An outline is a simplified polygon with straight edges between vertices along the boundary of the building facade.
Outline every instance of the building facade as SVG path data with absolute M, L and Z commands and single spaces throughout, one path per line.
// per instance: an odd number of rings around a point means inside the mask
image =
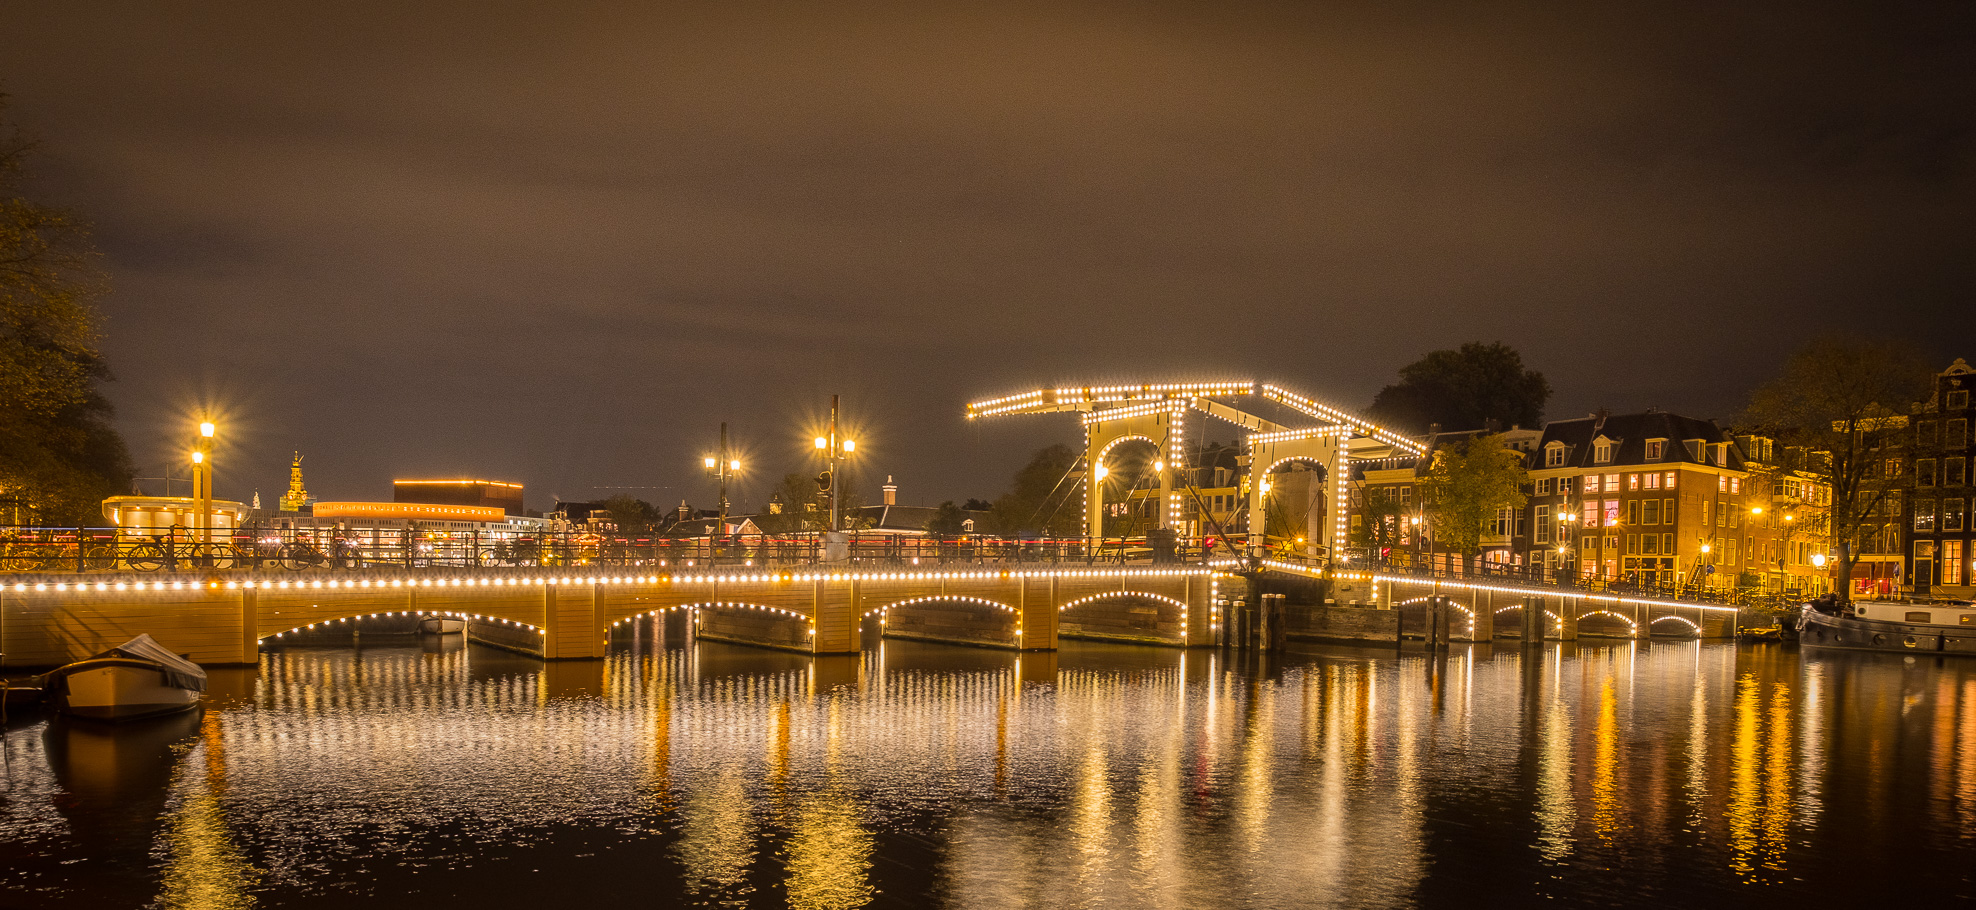
M 1976 439 L 1971 436 L 1971 421 L 1976 418 L 1971 399 L 1976 386 L 1976 371 L 1960 358 L 1935 377 L 1931 398 L 1910 415 L 1905 457 L 1911 471 L 1911 491 L 1907 499 L 1904 539 L 1897 551 L 1905 558 L 1904 577 L 1915 596 L 1967 599 L 1976 593 L 1971 577 L 1972 537 L 1971 501 L 1976 489 L 1972 482 L 1972 459 L 1976 459 Z

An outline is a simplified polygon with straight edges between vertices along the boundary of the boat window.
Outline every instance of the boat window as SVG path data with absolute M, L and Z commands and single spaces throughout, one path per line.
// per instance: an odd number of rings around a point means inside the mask
M 1905 621 L 1924 623 L 1932 622 L 1932 613 L 1925 611 L 1910 611 L 1905 613 Z

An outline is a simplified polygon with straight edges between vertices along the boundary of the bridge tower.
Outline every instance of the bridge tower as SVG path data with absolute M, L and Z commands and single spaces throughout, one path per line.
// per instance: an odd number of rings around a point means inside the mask
M 1306 552 L 1332 554 L 1346 543 L 1350 466 L 1354 462 L 1425 453 L 1421 444 L 1354 415 L 1275 385 L 1246 381 L 1044 388 L 973 403 L 967 409 L 968 419 L 1014 414 L 1080 411 L 1085 432 L 1084 537 L 1094 546 L 1103 535 L 1107 456 L 1120 442 L 1142 440 L 1156 447 L 1155 471 L 1159 490 L 1155 527 L 1177 528 L 1184 513 L 1185 494 L 1179 480 L 1186 472 L 1188 447 L 1200 433 L 1189 416 L 1197 413 L 1220 419 L 1246 432 L 1249 454 L 1246 552 L 1256 558 L 1266 551 L 1265 519 L 1270 473 L 1288 462 L 1303 462 L 1324 472 L 1326 520 Z

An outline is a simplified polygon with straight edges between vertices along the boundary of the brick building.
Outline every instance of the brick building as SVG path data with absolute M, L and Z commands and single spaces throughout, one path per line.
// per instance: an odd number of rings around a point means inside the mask
M 1971 471 L 1976 448 L 1969 429 L 1976 412 L 1971 406 L 1972 388 L 1976 388 L 1976 371 L 1960 358 L 1936 376 L 1931 397 L 1910 415 L 1905 457 L 1910 466 L 1912 483 L 1904 525 L 1905 539 L 1896 551 L 1905 557 L 1904 577 L 1916 596 L 1967 598 L 1976 593 L 1970 573 L 1972 523 L 1970 513 L 1973 490 Z

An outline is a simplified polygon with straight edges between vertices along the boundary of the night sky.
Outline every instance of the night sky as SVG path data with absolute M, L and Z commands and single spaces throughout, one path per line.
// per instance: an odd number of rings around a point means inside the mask
M 1813 4 L 977 3 L 489 4 L 58 3 L 0 0 L 0 82 L 14 119 L 40 139 L 35 193 L 92 219 L 114 291 L 103 303 L 119 422 L 146 477 L 181 459 L 193 412 L 208 403 L 223 415 L 218 494 L 274 505 L 292 449 L 305 452 L 311 492 L 325 499 L 389 499 L 392 478 L 473 476 L 526 482 L 531 507 L 628 491 L 661 505 L 713 503 L 698 460 L 728 420 L 751 468 L 736 507 L 754 508 L 787 470 L 812 470 L 808 440 L 833 391 L 856 417 L 862 481 L 896 475 L 908 504 L 998 494 L 1034 447 L 1079 438 L 1074 415 L 964 422 L 966 401 L 1062 382 L 1262 378 L 1356 409 L 1421 353 L 1471 340 L 1508 342 L 1553 382 L 1552 417 L 1650 406 L 1726 419 L 1804 338 L 1833 329 L 1909 337 L 1941 364 L 1970 356 L 1976 264 L 1976 48 L 1967 5 Z

